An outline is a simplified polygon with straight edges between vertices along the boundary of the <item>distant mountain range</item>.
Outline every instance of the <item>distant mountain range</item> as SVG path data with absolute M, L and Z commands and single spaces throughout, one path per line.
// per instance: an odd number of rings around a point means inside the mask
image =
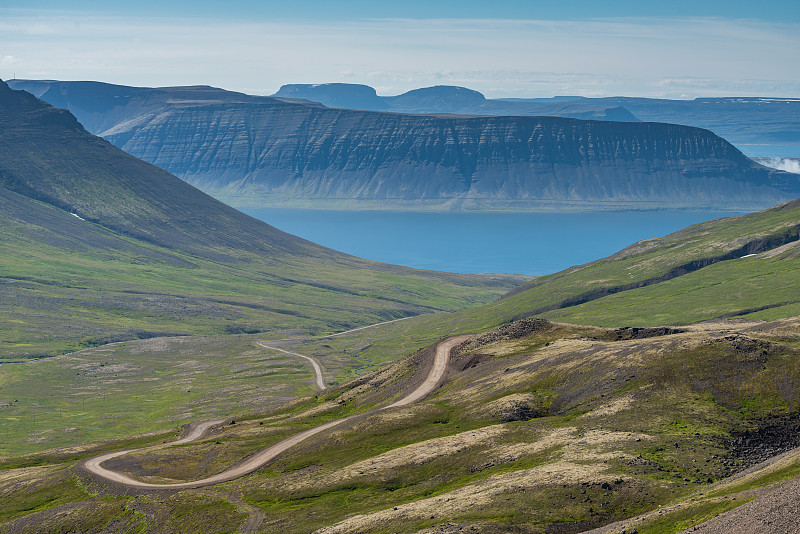
M 587 121 L 560 117 L 428 115 L 336 109 L 296 98 L 303 92 L 285 88 L 275 98 L 251 96 L 208 87 L 136 88 L 92 82 L 15 81 L 11 85 L 29 90 L 55 106 L 69 109 L 91 130 L 126 151 L 169 171 L 232 205 L 364 209 L 626 209 L 681 208 L 756 209 L 800 196 L 800 177 L 756 165 L 725 140 L 705 130 L 686 126 L 636 122 Z M 432 89 L 396 96 L 395 105 L 432 105 L 450 95 L 460 102 L 479 102 L 483 95 L 459 88 Z M 351 86 L 335 86 L 333 92 L 339 105 L 352 104 Z M 356 97 L 370 92 L 357 85 Z M 308 86 L 317 92 L 330 86 Z
M 545 102 L 516 101 L 487 99 L 480 92 L 458 86 L 439 86 L 417 89 L 395 96 L 384 97 L 378 96 L 374 88 L 365 85 L 333 83 L 329 84 L 295 84 L 285 85 L 273 96 L 307 100 L 321 103 L 328 107 L 350 109 L 406 113 L 480 115 L 496 115 L 553 116 L 591 120 L 604 120 L 630 122 L 639 122 L 638 118 L 622 106 L 611 103 L 576 100 Z

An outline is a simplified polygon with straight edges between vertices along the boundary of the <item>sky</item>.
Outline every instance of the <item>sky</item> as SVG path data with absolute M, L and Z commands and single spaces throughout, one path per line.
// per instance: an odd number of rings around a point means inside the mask
M 91 0 L 4 0 L 0 9 L 0 78 L 94 80 L 135 86 L 209 85 L 256 94 L 274 94 L 282 84 L 339 82 L 371 85 L 383 96 L 434 85 L 459 85 L 477 90 L 492 98 L 570 95 L 687 98 L 714 96 L 757 96 L 800 97 L 800 2 L 796 0 L 729 1 L 533 0 L 442 0 L 368 1 L 364 0 L 160 1 L 114 2 Z

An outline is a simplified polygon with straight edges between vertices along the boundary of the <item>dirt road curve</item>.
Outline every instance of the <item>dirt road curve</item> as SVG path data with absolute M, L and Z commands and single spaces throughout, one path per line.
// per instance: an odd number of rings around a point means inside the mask
M 311 362 L 313 368 L 315 373 L 315 380 L 317 387 L 321 390 L 326 389 L 324 383 L 322 369 L 318 362 L 314 359 L 312 357 L 292 352 L 273 346 L 269 345 L 264 342 L 256 342 L 261 347 L 306 359 Z
M 323 336 L 319 336 L 318 339 L 322 339 L 327 338 L 336 337 L 348 334 L 354 332 L 378 326 L 392 323 L 404 320 L 409 319 L 416 316 L 410 316 L 374 324 L 360 327 L 349 330 Z
M 326 389 L 324 383 L 323 375 L 321 367 L 317 361 L 312 357 L 288 351 L 268 344 L 262 341 L 256 343 L 261 347 L 285 353 L 294 356 L 300 357 L 310 361 L 315 372 L 315 380 L 317 387 L 321 390 Z M 404 320 L 413 317 L 413 316 L 378 323 L 360 327 L 328 335 L 320 336 L 316 339 L 321 339 L 342 336 L 354 332 Z
M 124 475 L 102 467 L 102 463 L 110 459 L 138 450 L 147 450 L 148 448 L 127 450 L 110 453 L 88 460 L 83 465 L 84 469 L 107 480 L 140 489 L 158 490 L 191 488 L 210 485 L 231 480 L 253 472 L 283 452 L 314 435 L 339 425 L 357 416 L 349 416 L 310 429 L 292 436 L 258 452 L 239 464 L 218 474 L 199 480 L 173 484 L 151 484 L 135 480 Z M 436 350 L 433 367 L 424 381 L 413 391 L 405 397 L 387 406 L 374 410 L 373 412 L 411 404 L 423 398 L 435 389 L 444 375 L 452 348 L 465 340 L 469 336 L 460 336 L 439 343 Z M 191 429 L 187 436 L 172 444 L 185 443 L 199 439 L 207 430 L 222 421 L 212 421 L 199 424 Z
M 147 450 L 145 449 L 132 449 L 109 453 L 93 458 L 85 462 L 83 468 L 90 472 L 112 481 L 127 484 L 131 482 L 135 484 L 141 484 L 136 481 L 118 473 L 106 469 L 101 466 L 102 463 L 113 458 L 124 455 L 137 450 Z M 186 436 L 170 444 L 175 445 L 186 443 L 199 439 L 212 427 L 225 421 L 210 421 L 192 425 L 189 430 Z
M 438 385 L 446 370 L 451 350 L 456 346 L 470 337 L 468 336 L 459 336 L 439 343 L 437 348 L 433 366 L 427 378 L 418 388 L 402 399 L 381 409 L 383 410 L 395 407 L 404 406 L 411 404 L 423 398 L 432 392 Z

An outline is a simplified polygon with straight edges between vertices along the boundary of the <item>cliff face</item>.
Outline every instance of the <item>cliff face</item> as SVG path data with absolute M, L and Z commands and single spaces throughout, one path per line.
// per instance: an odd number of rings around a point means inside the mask
M 146 89 L 98 84 L 80 87 L 67 82 L 45 82 L 35 87 L 28 81 L 29 87 L 75 111 L 78 119 L 93 123 L 96 132 L 129 153 L 154 164 L 237 206 L 277 205 L 307 207 L 434 209 L 497 209 L 701 207 L 755 209 L 800 196 L 798 177 L 756 165 L 723 139 L 705 130 L 668 124 L 600 122 L 553 117 L 418 115 L 334 109 L 303 101 L 251 96 L 205 87 Z M 460 98 L 478 100 L 480 93 L 459 93 Z M 426 99 L 438 95 L 423 91 Z
M 750 207 L 776 203 L 800 195 L 800 185 L 789 176 L 754 164 L 727 142 L 703 129 L 655 123 L 609 123 L 547 117 L 435 117 L 326 109 L 294 104 L 271 105 L 241 104 L 185 105 L 177 106 L 133 127 L 124 124 L 103 133 L 105 137 L 128 152 L 160 166 L 198 186 L 237 203 L 288 202 L 293 205 L 328 204 L 345 199 L 395 206 L 461 207 L 528 208 L 594 203 L 650 207 L 656 205 L 690 207 L 716 205 Z
M 644 121 L 683 124 L 708 129 L 742 149 L 749 155 L 772 156 L 798 156 L 800 150 L 800 100 L 791 98 L 737 97 L 678 100 L 626 97 L 589 98 L 576 96 L 562 96 L 550 98 L 537 98 L 487 99 L 480 93 L 463 87 L 439 86 L 413 90 L 397 96 L 379 97 L 370 87 L 345 84 L 298 84 L 282 88 L 277 95 L 288 94 L 296 98 L 304 98 L 330 106 L 367 110 L 381 110 L 406 113 L 453 113 L 473 115 L 555 116 L 592 120 L 604 120 L 628 122 Z M 347 98 L 347 106 L 338 105 Z

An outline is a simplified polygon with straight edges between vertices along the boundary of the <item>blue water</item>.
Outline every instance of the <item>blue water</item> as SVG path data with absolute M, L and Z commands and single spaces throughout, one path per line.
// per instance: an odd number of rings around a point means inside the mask
M 268 209 L 251 209 L 243 211 L 280 229 L 328 247 L 360 257 L 418 268 L 464 273 L 505 272 L 532 275 L 543 275 L 607 256 L 639 240 L 662 236 L 692 224 L 735 214 L 728 212 L 618 212 L 592 213 L 429 213 Z

